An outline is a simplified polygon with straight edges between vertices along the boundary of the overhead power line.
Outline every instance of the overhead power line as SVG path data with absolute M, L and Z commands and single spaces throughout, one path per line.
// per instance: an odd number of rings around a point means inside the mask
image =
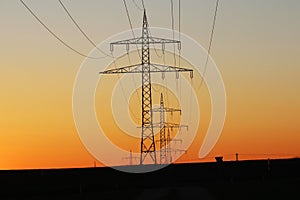
M 141 0 L 142 5 L 142 9 L 136 2 L 136 0 L 132 0 L 135 5 L 135 6 L 139 11 L 143 11 L 146 10 L 145 4 L 143 0 Z M 131 21 L 129 13 L 128 8 L 126 5 L 125 7 L 127 14 L 128 19 L 132 30 L 133 32 L 133 27 Z M 159 54 L 154 44 L 152 44 L 154 50 L 157 56 L 158 57 L 160 58 L 164 55 L 159 55 Z M 149 31 L 148 29 L 150 36 L 151 38 L 152 36 L 150 28 L 149 27 Z M 125 6 L 126 4 L 125 0 L 124 2 L 123 0 L 124 4 Z M 141 59 L 141 56 L 140 57 Z
M 129 23 L 130 28 L 134 39 L 136 39 L 136 37 L 135 33 L 133 29 L 133 25 L 131 20 L 128 8 L 125 0 L 123 0 L 123 4 L 125 9 L 127 18 Z M 142 58 L 140 53 L 138 45 L 136 43 L 136 47 L 138 55 L 140 59 Z M 137 88 L 137 84 L 133 75 L 132 74 L 132 78 L 135 88 Z M 131 65 L 131 61 L 130 57 L 129 52 L 127 52 L 128 62 L 129 60 L 129 65 Z M 136 94 L 140 103 L 141 103 L 141 99 L 139 97 L 137 90 L 135 90 L 135 94 Z M 139 119 L 133 114 L 135 113 L 130 110 L 133 116 L 137 119 Z M 134 4 L 136 2 L 133 0 Z M 129 108 L 131 107 L 128 104 Z M 120 83 L 122 84 L 121 81 Z M 123 92 L 124 94 L 124 89 Z M 143 5 L 144 7 L 144 4 Z M 119 75 L 118 76 L 119 78 Z
M 99 51 L 104 54 L 106 55 L 102 57 L 104 58 L 106 57 L 110 57 L 114 59 L 113 62 L 113 63 L 116 69 L 117 68 L 116 61 L 116 60 L 115 56 L 114 56 L 111 51 L 111 55 L 110 55 L 106 53 L 98 47 L 97 46 L 83 30 L 72 16 L 68 9 L 66 7 L 62 2 L 61 0 L 58 0 L 60 4 L 69 17 L 75 25 L 88 41 Z M 126 97 L 124 88 L 122 82 L 120 81 L 120 84 L 125 101 L 126 99 Z M 134 113 L 129 105 L 128 106 L 131 113 L 134 118 L 139 119 Z M 133 80 L 135 85 L 136 85 L 134 78 Z M 120 78 L 118 74 L 118 79 L 120 80 Z M 130 58 L 128 57 L 129 58 L 129 62 L 130 62 Z M 138 94 L 137 96 L 139 97 Z M 128 55 L 128 52 L 127 53 Z
M 172 33 L 172 37 L 174 41 L 175 39 L 175 27 L 174 12 L 174 4 L 173 0 L 170 0 L 171 10 L 171 21 Z M 174 64 L 176 67 L 176 55 L 175 44 L 173 44 L 173 54 Z
M 179 16 L 178 19 L 179 17 L 178 27 L 179 37 L 179 41 L 181 41 L 181 0 L 179 0 L 178 3 L 179 4 L 178 7 L 178 12 Z
M 144 9 L 145 9 L 145 5 L 144 0 L 141 0 L 143 8 Z
M 111 57 L 112 56 L 108 54 L 102 50 L 98 47 L 97 46 L 90 38 L 85 32 L 79 25 L 76 21 L 72 16 L 68 9 L 66 7 L 62 2 L 61 0 L 58 0 L 60 4 L 69 17 L 75 25 L 88 41 L 99 51 L 106 56 L 103 56 L 103 58 L 107 57 Z
M 136 36 L 133 29 L 133 25 L 131 20 L 129 12 L 126 1 L 124 0 L 123 1 L 124 6 L 126 13 L 126 14 L 130 27 L 132 34 L 134 39 L 136 39 Z M 136 43 L 136 48 L 139 56 L 141 59 L 141 55 L 137 44 Z
M 208 51 L 204 67 L 204 71 L 202 77 L 199 88 L 200 89 L 202 85 L 203 84 L 207 69 L 208 62 L 211 50 L 211 48 L 213 40 L 214 33 L 216 21 L 218 9 L 219 4 L 219 0 L 217 0 L 216 3 L 216 5 L 214 15 L 212 28 L 210 38 L 209 44 Z
M 142 9 L 136 2 L 136 0 L 132 0 L 132 1 L 137 9 L 141 11 L 143 11 L 143 7 Z
M 140 7 L 136 1 L 137 0 L 132 0 L 132 1 L 137 9 L 141 11 L 145 10 L 145 4 L 143 0 L 141 0 L 142 7 Z
M 65 42 L 58 36 L 49 28 L 47 26 L 30 8 L 23 0 L 20 0 L 20 1 L 22 4 L 29 12 L 43 27 L 54 37 L 66 47 L 78 54 L 84 57 L 92 59 L 99 59 L 104 57 L 92 57 L 80 52 L 80 51 L 77 50 Z
M 132 22 L 130 17 L 128 8 L 125 0 L 123 0 L 123 3 L 125 8 L 126 14 L 130 27 L 130 28 L 132 32 L 133 37 L 136 38 L 133 28 Z

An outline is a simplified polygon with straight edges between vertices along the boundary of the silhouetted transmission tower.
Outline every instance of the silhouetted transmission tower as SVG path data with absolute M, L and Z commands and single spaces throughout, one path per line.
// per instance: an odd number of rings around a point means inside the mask
M 160 147 L 160 164 L 168 164 L 172 162 L 172 152 L 178 152 L 182 150 L 176 149 L 172 149 L 171 146 L 171 142 L 173 141 L 177 142 L 178 141 L 182 141 L 178 139 L 171 139 L 170 132 L 170 128 L 171 130 L 176 129 L 180 129 L 184 127 L 188 129 L 188 125 L 182 125 L 175 123 L 168 122 L 167 123 L 165 114 L 168 113 L 174 114 L 172 113 L 176 112 L 180 112 L 180 116 L 182 111 L 179 109 L 165 107 L 164 104 L 163 94 L 161 92 L 160 101 L 160 105 L 158 108 L 154 108 L 152 112 L 158 112 L 160 116 L 160 120 L 159 123 L 153 123 L 153 127 L 155 128 L 159 128 L 160 130 L 159 137 L 161 138 L 158 140 Z
M 134 160 L 138 159 L 138 157 L 132 155 L 132 150 L 130 150 L 130 153 L 128 157 L 124 157 L 123 159 L 125 160 L 129 160 L 129 166 L 132 166 L 134 164 L 133 161 Z
M 158 64 L 154 64 L 150 62 L 150 44 L 161 44 L 163 49 L 166 44 L 178 44 L 180 49 L 181 42 L 176 40 L 166 39 L 154 37 L 150 37 L 147 18 L 145 9 L 144 11 L 142 32 L 142 36 L 140 37 L 124 40 L 119 41 L 111 43 L 111 48 L 112 52 L 115 45 L 126 45 L 127 49 L 129 49 L 129 45 L 141 45 L 142 49 L 141 64 L 134 65 L 113 69 L 108 70 L 98 73 L 103 74 L 114 74 L 137 73 L 141 73 L 142 77 L 142 116 L 141 120 L 142 128 L 141 138 L 140 153 L 140 164 L 143 164 L 147 156 L 150 156 L 154 164 L 157 164 L 155 143 L 152 118 L 153 118 L 152 108 L 151 77 L 151 73 L 155 73 L 176 72 L 177 78 L 179 72 L 190 72 L 190 77 L 193 78 L 193 70 L 189 69 L 172 66 L 167 66 Z

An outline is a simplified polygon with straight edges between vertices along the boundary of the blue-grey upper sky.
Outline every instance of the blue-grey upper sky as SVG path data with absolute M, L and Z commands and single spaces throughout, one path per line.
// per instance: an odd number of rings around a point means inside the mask
M 300 154 L 298 146 L 300 141 L 298 124 L 300 116 L 300 81 L 299 77 L 300 67 L 300 0 L 220 0 L 211 55 L 218 66 L 223 77 L 228 97 L 228 121 L 225 125 L 223 138 L 217 149 L 221 151 L 235 147 L 237 151 L 255 144 L 263 150 L 273 153 L 275 148 L 268 149 L 268 145 L 278 147 L 279 151 L 286 152 L 293 148 L 292 152 Z M 84 58 L 66 48 L 42 27 L 30 14 L 18 0 L 0 0 L 0 7 L 0 89 L 1 93 L 0 104 L 0 157 L 16 158 L 16 160 L 2 164 L 2 167 L 27 166 L 16 163 L 19 157 L 30 159 L 46 156 L 45 163 L 52 159 L 59 166 L 63 165 L 62 157 L 68 155 L 63 153 L 61 157 L 52 154 L 40 155 L 36 149 L 55 148 L 76 152 L 76 148 L 63 149 L 79 143 L 68 139 L 61 143 L 61 135 L 75 138 L 75 130 L 72 117 L 72 98 L 73 84 L 78 70 Z M 130 28 L 122 0 L 62 0 L 78 23 L 97 44 L 109 37 Z M 52 31 L 77 50 L 88 54 L 94 48 L 77 29 L 56 0 L 24 0 Z M 206 48 L 208 48 L 216 0 L 181 0 L 181 31 L 191 37 Z M 170 0 L 144 0 L 150 25 L 156 27 L 171 28 L 171 19 Z M 134 0 L 126 0 L 133 27 L 138 29 L 142 23 L 141 0 Z M 174 0 L 175 27 L 178 31 L 178 0 Z M 258 134 L 247 137 L 242 133 L 249 130 Z M 39 133 L 50 132 L 52 134 L 46 139 Z M 268 136 L 275 140 L 267 140 Z M 68 146 L 66 142 L 74 142 Z M 72 127 L 69 131 L 66 126 Z

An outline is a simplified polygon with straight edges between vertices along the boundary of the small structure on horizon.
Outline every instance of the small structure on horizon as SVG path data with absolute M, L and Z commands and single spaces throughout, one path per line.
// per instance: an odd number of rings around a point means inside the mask
M 214 158 L 217 160 L 215 161 L 219 164 L 222 164 L 223 162 L 223 156 L 218 156 Z

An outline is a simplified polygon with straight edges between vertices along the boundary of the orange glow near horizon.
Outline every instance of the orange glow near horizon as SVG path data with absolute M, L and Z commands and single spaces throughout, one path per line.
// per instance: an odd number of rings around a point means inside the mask
M 218 12 L 215 32 L 210 56 L 217 65 L 224 82 L 227 97 L 226 118 L 220 138 L 210 153 L 203 160 L 197 157 L 210 123 L 212 114 L 210 94 L 207 85 L 203 84 L 200 90 L 196 90 L 202 77 L 195 72 L 191 82 L 188 73 L 184 74 L 180 81 L 187 80 L 195 91 L 200 110 L 200 118 L 196 136 L 189 148 L 176 162 L 212 162 L 216 156 L 223 156 L 225 160 L 234 160 L 237 152 L 240 160 L 252 159 L 268 159 L 300 157 L 300 78 L 300 48 L 299 1 L 276 1 L 270 10 L 270 1 L 223 2 Z M 85 59 L 65 47 L 53 37 L 16 1 L 2 1 L 0 7 L 1 43 L 0 102 L 0 170 L 18 169 L 70 168 L 104 166 L 101 162 L 96 160 L 82 142 L 75 125 L 72 107 L 74 85 L 78 71 Z M 78 1 L 69 3 L 75 18 L 97 45 L 111 36 L 129 29 L 126 13 L 117 11 L 123 9 L 123 5 L 115 1 L 107 1 L 104 6 L 101 0 L 88 3 Z M 124 75 L 104 75 L 99 82 L 95 94 L 95 112 L 99 124 L 114 144 L 125 150 L 139 153 L 140 139 L 129 136 L 119 127 L 113 117 L 111 106 L 113 89 Z M 41 2 L 37 1 L 27 2 L 44 22 L 67 43 L 81 52 L 89 53 L 93 47 L 81 34 L 54 1 Z M 209 42 L 214 2 L 208 1 L 188 1 L 183 3 L 181 31 L 206 48 Z M 170 6 L 168 1 L 149 1 L 146 5 L 150 26 L 170 28 L 171 18 L 165 10 Z M 164 94 L 165 104 L 170 107 L 181 108 L 179 99 L 188 100 L 188 96 L 177 97 L 166 85 L 153 84 L 153 104 L 159 104 L 160 93 Z M 139 87 L 131 94 L 126 93 L 126 85 L 122 86 L 129 101 L 128 105 L 117 105 L 128 108 L 130 117 L 136 126 L 140 126 L 141 109 L 140 102 L 141 88 Z M 167 52 L 165 59 L 159 56 L 162 52 L 158 48 L 156 52 L 151 52 L 151 59 L 157 63 L 174 65 L 172 53 Z M 128 7 L 134 28 L 141 28 L 142 13 L 128 2 Z M 131 52 L 130 61 L 126 54 L 115 60 L 118 67 L 134 64 L 140 60 L 135 52 Z M 167 119 L 178 124 L 183 118 L 177 113 L 167 115 Z M 197 67 L 182 58 L 180 65 L 188 68 Z M 125 166 L 129 160 L 111 156 Z M 178 133 L 183 139 L 188 136 L 190 130 Z M 178 20 L 175 12 L 175 28 L 178 29 Z M 102 50 L 109 53 L 109 45 Z M 190 121 L 195 120 L 195 116 L 190 116 Z M 120 97 L 125 96 L 120 89 Z M 177 130 L 172 131 L 173 138 Z M 120 49 L 126 53 L 124 46 Z M 158 139 L 158 129 L 155 137 Z M 112 64 L 110 68 L 117 67 Z M 181 148 L 179 142 L 177 148 Z M 190 111 L 181 110 L 186 113 Z
M 134 138 L 125 134 L 115 122 L 112 114 L 111 107 L 112 90 L 122 76 L 123 75 L 105 75 L 99 82 L 96 94 L 96 111 L 99 123 L 108 138 L 116 145 L 127 151 L 131 150 L 136 153 L 140 153 L 140 133 Z M 196 145 L 188 150 L 188 155 L 194 154 L 197 155 L 207 128 L 210 116 L 209 111 L 210 113 L 209 95 L 205 84 L 201 89 L 202 93 L 197 93 L 198 102 L 201 108 L 201 128 L 199 127 L 198 133 L 195 139 Z M 161 86 L 156 84 L 152 84 L 152 97 L 153 105 L 159 105 L 161 92 L 164 96 L 164 101 L 165 107 L 176 108 L 180 108 L 178 100 L 172 92 L 164 86 Z M 128 111 L 136 127 L 141 126 L 141 86 L 135 91 L 133 92 L 130 98 L 129 104 L 127 105 L 120 104 L 120 106 L 129 107 Z M 180 123 L 180 115 L 175 113 L 172 115 L 168 112 L 166 115 L 166 121 L 174 123 Z M 126 55 L 118 59 L 118 63 L 126 63 L 128 57 Z M 189 63 L 182 59 L 181 60 L 181 64 L 187 68 L 193 68 Z M 126 85 L 121 85 L 123 91 L 117 91 L 122 93 L 122 98 L 126 96 Z M 200 80 L 200 75 L 195 71 L 193 81 Z M 170 60 L 172 62 L 173 54 L 166 54 L 166 60 Z M 159 140 L 159 130 L 156 128 L 155 141 Z M 184 134 L 189 134 L 189 132 L 183 131 L 185 133 L 177 133 L 181 135 L 183 141 L 185 137 Z M 187 154 L 183 154 L 182 157 L 178 161 L 188 158 Z M 177 130 L 173 130 L 171 133 L 171 138 L 173 138 Z M 189 74 L 184 74 L 185 78 L 189 81 Z M 131 58 L 137 57 L 135 52 L 133 52 Z M 121 158 L 115 158 L 123 164 L 127 163 L 122 162 Z M 156 148 L 159 152 L 159 144 L 156 142 Z M 193 85 L 194 91 L 198 85 Z M 158 114 L 153 116 L 158 120 Z M 132 82 L 133 80 L 137 85 L 136 80 L 132 77 Z M 177 145 L 177 149 L 180 149 L 180 145 Z M 113 64 L 110 68 L 115 68 Z M 181 111 L 185 113 L 189 111 Z M 158 152 L 156 157 L 159 157 Z M 191 120 L 194 118 L 190 116 Z M 189 109 L 194 109 L 190 107 Z

